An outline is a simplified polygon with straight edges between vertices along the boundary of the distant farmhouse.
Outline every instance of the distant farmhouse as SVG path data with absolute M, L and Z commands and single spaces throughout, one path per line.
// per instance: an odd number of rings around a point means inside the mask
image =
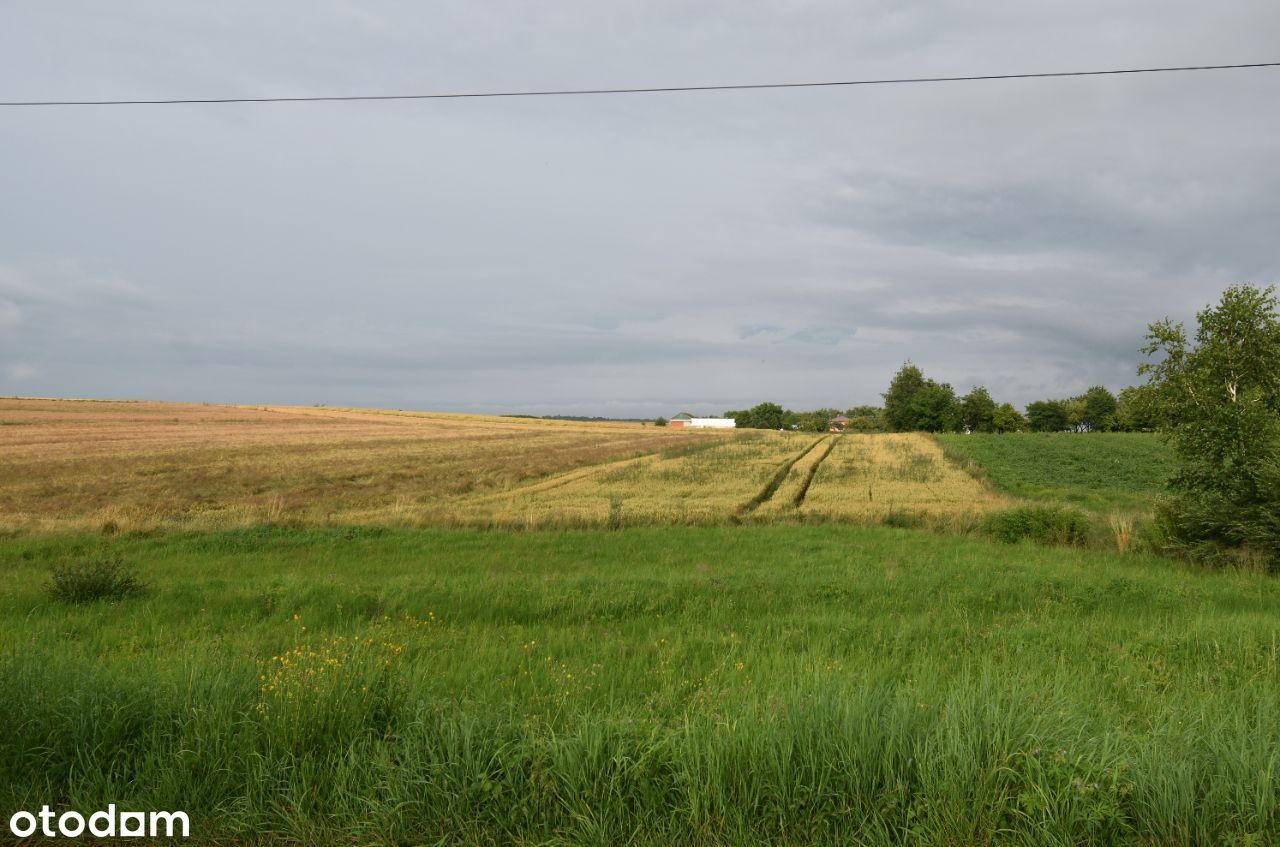
M 724 429 L 735 428 L 736 424 L 735 420 L 731 418 L 697 418 L 688 413 L 681 413 L 672 417 L 667 426 L 671 428 L 719 428 Z
M 847 427 L 851 419 L 844 415 L 840 415 L 833 418 L 829 421 L 829 432 L 843 432 Z

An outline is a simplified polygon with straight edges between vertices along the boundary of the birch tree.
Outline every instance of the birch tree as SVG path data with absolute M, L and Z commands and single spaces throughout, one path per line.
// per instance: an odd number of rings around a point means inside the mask
M 1170 438 L 1181 464 L 1170 484 L 1175 495 L 1162 507 L 1162 516 L 1175 539 L 1209 555 L 1224 548 L 1246 549 L 1265 558 L 1272 568 L 1280 566 L 1280 314 L 1274 287 L 1242 285 L 1226 289 L 1219 303 L 1198 313 L 1195 339 L 1189 338 L 1185 326 L 1167 319 L 1151 324 L 1143 353 L 1155 360 L 1139 366 L 1139 373 L 1147 375 L 1160 430 Z

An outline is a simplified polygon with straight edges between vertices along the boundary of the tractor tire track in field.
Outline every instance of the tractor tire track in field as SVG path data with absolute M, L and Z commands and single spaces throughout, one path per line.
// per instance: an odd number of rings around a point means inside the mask
M 793 499 L 792 506 L 798 508 L 802 505 L 819 468 L 832 452 L 837 442 L 838 437 L 829 437 L 826 449 L 809 468 L 806 476 L 799 490 Z
M 570 484 L 630 467 L 641 468 L 664 461 L 682 458 L 725 446 L 729 442 L 719 439 L 688 443 L 640 455 L 577 468 L 546 477 L 525 482 L 513 488 L 465 495 L 465 499 L 473 503 L 488 503 L 547 492 Z
M 798 454 L 783 464 L 760 492 L 737 510 L 735 517 L 741 517 L 749 514 L 771 499 L 786 479 L 793 466 L 818 447 L 829 435 L 816 439 Z
M 633 464 L 639 465 L 653 462 L 662 458 L 658 452 L 645 455 L 578 468 L 506 490 L 467 495 L 467 499 L 477 503 L 489 502 L 541 493 L 598 475 L 602 475 L 613 470 L 619 470 Z

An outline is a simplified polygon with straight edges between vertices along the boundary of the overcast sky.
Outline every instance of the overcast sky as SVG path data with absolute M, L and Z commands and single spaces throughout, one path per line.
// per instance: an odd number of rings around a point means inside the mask
M 1074 79 L 686 94 L 371 103 L 0 109 L 0 394 L 632 416 L 722 411 L 770 400 L 795 408 L 873 403 L 906 358 L 963 392 L 977 382 L 1015 403 L 1132 383 L 1145 324 L 1166 315 L 1186 320 L 1230 283 L 1280 280 L 1280 68 Z M 328 95 L 774 82 L 1278 61 L 1280 5 L 1272 0 L 1063 0 L 1056 2 L 779 0 L 475 2 L 48 2 L 12 0 L 0 6 L 0 100 Z

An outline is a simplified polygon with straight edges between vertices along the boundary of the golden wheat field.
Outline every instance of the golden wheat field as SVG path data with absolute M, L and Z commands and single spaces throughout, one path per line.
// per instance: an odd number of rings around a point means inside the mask
M 817 469 L 804 500 L 803 509 L 811 513 L 866 522 L 880 522 L 893 515 L 905 513 L 927 519 L 967 516 L 1010 505 L 1007 499 L 948 460 L 937 442 L 931 437 L 918 434 L 847 434 L 837 438 L 831 452 Z
M 826 520 L 871 523 L 899 520 L 937 525 L 963 523 L 990 509 L 1009 505 L 1008 500 L 949 461 L 933 438 L 922 434 L 828 435 L 746 430 L 722 440 L 666 449 L 661 453 L 571 472 L 497 493 L 454 498 L 439 504 L 427 520 L 491 526 L 549 526 L 706 523 L 731 521 Z
M 696 524 L 720 522 L 752 512 L 756 500 L 782 468 L 818 440 L 818 436 L 795 433 L 746 430 L 701 443 L 675 446 L 645 457 L 615 462 L 592 470 L 573 473 L 500 493 L 455 499 L 442 505 L 436 516 L 439 520 L 506 526 L 563 526 L 605 524 Z
M 11 530 L 209 528 L 277 522 L 454 525 L 486 527 L 560 527 L 826 520 L 877 523 L 908 515 L 920 520 L 963 519 L 1006 504 L 1005 499 L 948 461 L 933 438 L 916 434 L 854 435 L 762 431 L 694 432 L 623 423 L 582 423 L 473 415 L 301 407 L 253 407 L 135 402 L 5 399 L 0 400 L 0 528 Z
M 218 527 L 287 520 L 308 523 L 408 520 L 430 504 L 468 492 L 493 491 L 569 470 L 654 453 L 668 446 L 697 444 L 717 436 L 622 423 L 580 423 L 466 415 L 291 407 L 245 407 L 142 402 L 0 399 L 0 527 L 11 529 L 140 529 L 171 526 Z

